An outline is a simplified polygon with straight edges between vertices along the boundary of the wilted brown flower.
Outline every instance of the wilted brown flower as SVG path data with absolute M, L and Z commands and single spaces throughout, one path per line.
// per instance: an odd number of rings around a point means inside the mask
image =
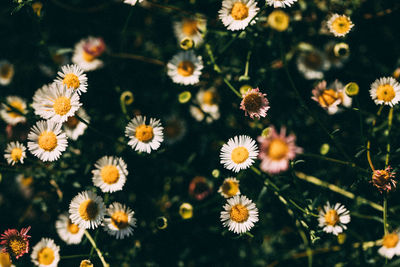
M 395 181 L 395 174 L 390 166 L 383 170 L 376 170 L 373 172 L 372 181 L 371 181 L 374 186 L 378 188 L 378 189 L 381 193 L 384 191 L 388 192 L 394 189 L 395 189 L 397 181 Z

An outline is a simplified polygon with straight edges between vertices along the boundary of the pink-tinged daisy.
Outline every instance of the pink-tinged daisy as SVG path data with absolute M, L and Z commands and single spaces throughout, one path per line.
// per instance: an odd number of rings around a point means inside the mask
M 193 178 L 189 185 L 189 195 L 200 201 L 201 200 L 202 200 L 212 193 L 212 183 L 208 181 L 205 177 L 201 176 L 195 176 L 197 177 Z
M 375 170 L 373 173 L 372 179 L 371 183 L 382 193 L 384 191 L 388 192 L 395 189 L 397 181 L 395 179 L 395 172 L 393 172 L 391 167 L 389 165 L 386 169 L 382 170 Z
M 257 89 L 252 89 L 247 91 L 247 93 L 243 95 L 243 98 L 240 105 L 240 108 L 245 111 L 245 115 L 248 115 L 253 119 L 255 116 L 256 118 L 265 117 L 270 107 L 269 108 L 269 103 L 266 97 L 266 94 L 259 92 L 259 88 L 255 88 Z
M 105 50 L 106 46 L 102 38 L 96 38 L 91 36 L 86 39 L 82 39 L 79 43 L 76 44 L 74 52 L 72 59 L 72 62 L 76 64 L 85 71 L 92 71 L 102 67 L 104 63 L 102 60 L 98 59 Z
M 339 104 L 346 107 L 350 107 L 352 103 L 352 98 L 345 93 L 344 86 L 340 81 L 336 80 L 328 86 L 325 80 L 318 83 L 317 85 L 312 91 L 313 96 L 311 97 L 314 101 L 318 102 L 321 107 L 328 111 L 329 114 L 336 114 L 339 110 Z
M 320 211 L 318 220 L 320 228 L 321 226 L 326 233 L 331 233 L 337 235 L 347 228 L 345 224 L 348 224 L 350 221 L 350 213 L 341 203 L 337 203 L 331 206 L 328 201 L 322 210 Z
M 29 251 L 29 242 L 28 238 L 32 237 L 28 235 L 27 234 L 31 227 L 29 225 L 27 228 L 23 228 L 19 231 L 15 229 L 9 229 L 7 230 L 1 235 L 0 240 L 1 240 L 0 245 L 4 246 L 3 251 L 7 252 L 8 253 L 13 257 L 17 259 L 19 258 Z
M 302 148 L 296 146 L 295 142 L 297 137 L 293 134 L 286 136 L 286 128 L 282 127 L 279 135 L 276 130 L 274 126 L 272 126 L 267 137 L 259 136 L 257 139 L 260 145 L 260 150 L 259 157 L 261 160 L 260 168 L 265 172 L 272 174 L 275 174 L 287 170 L 289 166 L 289 161 L 295 158 L 296 154 L 303 152 Z

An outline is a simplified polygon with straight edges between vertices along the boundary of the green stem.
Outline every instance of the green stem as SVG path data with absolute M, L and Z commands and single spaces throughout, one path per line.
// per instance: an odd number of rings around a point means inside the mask
M 300 156 L 317 158 L 326 161 L 328 161 L 344 165 L 357 169 L 366 173 L 370 173 L 370 172 L 358 166 L 354 163 L 349 161 L 344 161 L 328 157 L 316 154 L 310 153 L 304 153 L 299 155 Z
M 386 235 L 388 232 L 387 215 L 387 208 L 388 210 L 387 203 L 387 192 L 384 192 L 383 201 L 383 220 L 384 234 Z
M 105 260 L 102 253 L 98 248 L 95 242 L 90 234 L 86 229 L 84 232 L 85 235 L 92 245 L 92 246 L 96 251 L 103 265 L 103 267 L 109 267 L 109 265 Z
M 60 256 L 61 259 L 66 259 L 81 258 L 85 258 L 89 256 L 89 254 L 77 254 L 79 255 L 74 255 Z

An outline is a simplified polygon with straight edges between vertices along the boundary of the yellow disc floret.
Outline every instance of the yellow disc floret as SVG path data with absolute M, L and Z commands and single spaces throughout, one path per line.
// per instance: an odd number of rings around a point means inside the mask
M 71 100 L 68 98 L 64 96 L 61 96 L 56 99 L 53 105 L 54 112 L 59 115 L 61 116 L 65 115 L 70 111 L 71 107 Z
M 286 142 L 280 139 L 275 139 L 271 141 L 271 142 L 268 149 L 268 156 L 273 160 L 280 160 L 286 157 L 287 153 L 289 152 L 289 148 Z
M 50 151 L 54 150 L 57 146 L 57 138 L 53 131 L 45 131 L 41 133 L 38 139 L 38 143 L 39 147 L 43 149 L 43 150 Z
M 240 2 L 235 2 L 233 6 L 231 12 L 231 16 L 236 20 L 243 20 L 247 18 L 248 17 L 248 13 L 249 9 L 244 3 Z
M 399 240 L 399 238 L 398 234 L 394 233 L 389 233 L 391 234 L 386 234 L 383 239 L 383 246 L 387 248 L 392 248 L 396 247 L 397 244 Z
M 385 102 L 389 102 L 394 99 L 396 93 L 392 85 L 388 84 L 385 84 L 378 86 L 376 93 L 377 99 Z
M 325 215 L 325 221 L 327 225 L 331 225 L 332 226 L 336 225 L 339 221 L 339 217 L 337 211 L 333 209 L 327 211 Z
M 16 162 L 20 161 L 23 152 L 21 148 L 16 148 L 18 147 L 14 148 L 13 148 L 11 152 L 11 157 L 14 162 Z
M 111 222 L 115 227 L 119 229 L 123 229 L 127 227 L 129 225 L 128 222 L 129 218 L 127 214 L 125 212 L 121 211 L 118 211 L 113 214 L 112 214 L 111 218 Z
M 63 80 L 63 84 L 67 86 L 67 88 L 71 88 L 76 89 L 80 86 L 80 81 L 77 75 L 76 75 L 72 73 L 67 73 L 69 74 L 66 74 Z
M 239 164 L 244 162 L 248 159 L 249 155 L 249 151 L 244 147 L 237 147 L 233 149 L 231 154 L 231 158 L 234 163 Z
M 90 199 L 88 199 L 81 203 L 79 207 L 79 213 L 82 219 L 86 221 L 92 220 L 95 219 L 98 214 L 99 210 L 96 202 Z
M 51 248 L 47 247 L 46 247 L 42 249 L 38 252 L 38 260 L 39 264 L 44 265 L 49 265 L 54 261 L 55 257 L 54 252 Z
M 153 128 L 149 125 L 142 124 L 136 128 L 135 135 L 135 136 L 139 141 L 144 142 L 148 142 L 152 140 L 154 135 L 153 130 Z
M 194 71 L 194 64 L 192 62 L 188 61 L 183 61 L 179 63 L 177 69 L 178 74 L 182 76 L 187 77 L 192 75 Z
M 111 184 L 113 184 L 117 182 L 119 178 L 119 171 L 117 167 L 113 165 L 107 165 L 103 167 L 100 172 L 101 177 L 104 183 Z
M 225 180 L 223 184 L 221 188 L 222 188 L 222 192 L 228 197 L 232 197 L 236 195 L 239 191 L 239 186 L 238 182 L 237 182 L 230 180 Z
M 247 208 L 244 205 L 240 204 L 236 204 L 231 208 L 230 215 L 230 219 L 235 222 L 240 223 L 247 221 L 247 220 L 249 217 L 249 212 Z

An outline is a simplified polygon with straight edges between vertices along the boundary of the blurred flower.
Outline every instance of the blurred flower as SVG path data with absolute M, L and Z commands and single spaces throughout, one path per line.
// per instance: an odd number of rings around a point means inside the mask
M 253 24 L 255 23 L 255 19 L 253 19 L 257 14 L 259 10 L 257 6 L 257 2 L 254 0 L 223 0 L 221 9 L 219 11 L 219 17 L 224 25 L 229 30 L 233 31 L 238 30 L 242 30 L 246 28 L 250 22 Z
M 168 225 L 168 221 L 166 217 L 162 216 L 160 218 L 159 216 L 156 220 L 156 224 L 158 229 L 166 229 Z
M 32 106 L 35 110 L 35 114 L 38 115 L 44 119 L 60 123 L 67 121 L 68 117 L 72 117 L 82 104 L 78 101 L 80 100 L 79 95 L 75 92 L 68 89 L 64 86 L 56 83 L 54 83 L 49 86 L 44 86 L 36 91 L 33 98 L 33 102 Z
M 297 154 L 303 152 L 302 148 L 296 146 L 295 142 L 297 137 L 293 134 L 286 136 L 286 128 L 282 127 L 279 135 L 276 130 L 274 126 L 270 127 L 268 136 L 264 137 L 259 135 L 258 140 L 260 147 L 260 152 L 259 157 L 261 160 L 260 167 L 263 171 L 271 174 L 275 174 L 287 170 L 289 166 L 289 161 L 295 158 Z
M 0 240 L 1 240 L 0 245 L 4 246 L 2 251 L 8 253 L 13 257 L 17 259 L 29 251 L 29 242 L 28 238 L 32 237 L 28 235 L 27 234 L 31 227 L 29 226 L 26 228 L 22 228 L 19 233 L 16 229 L 9 229 L 7 230 L 1 235 Z
M 24 122 L 22 123 L 18 123 L 14 125 L 8 123 L 5 129 L 6 133 L 8 139 L 12 140 L 16 140 L 25 141 L 27 138 L 30 127 L 28 123 Z
M 80 228 L 77 224 L 72 223 L 70 219 L 69 218 L 67 213 L 64 213 L 59 215 L 57 220 L 55 224 L 56 230 L 60 238 L 61 239 L 68 244 L 79 244 L 81 241 L 84 234 L 84 229 Z
M 35 2 L 33 3 L 32 4 L 32 8 L 34 13 L 39 17 L 41 16 L 41 12 L 43 5 L 41 2 Z
M 269 108 L 269 103 L 266 97 L 266 94 L 259 92 L 259 88 L 254 89 L 248 90 L 246 94 L 242 95 L 243 98 L 240 105 L 240 108 L 245 111 L 245 116 L 249 115 L 252 120 L 255 116 L 256 118 L 265 117 L 270 107 Z
M 189 219 L 193 217 L 193 206 L 189 203 L 182 203 L 179 208 L 179 213 L 183 220 L 184 219 Z
M 202 200 L 212 193 L 212 183 L 208 181 L 205 177 L 201 176 L 197 176 L 192 179 L 192 180 L 189 185 L 189 194 L 197 200 Z
M 326 233 L 332 233 L 336 236 L 348 227 L 344 226 L 350 222 L 350 214 L 348 210 L 341 204 L 337 203 L 333 206 L 331 206 L 328 201 L 322 210 L 320 211 L 318 220 L 320 228 L 321 226 Z
M 382 242 L 382 246 L 383 247 L 379 248 L 378 253 L 382 256 L 387 258 L 391 260 L 394 255 L 400 255 L 400 244 L 399 239 L 400 241 L 400 235 L 398 231 L 394 231 L 396 232 L 389 233 L 384 236 Z
M 71 200 L 69 207 L 69 216 L 73 224 L 77 224 L 79 228 L 88 229 L 92 229 L 96 228 L 100 225 L 104 218 L 105 212 L 106 212 L 102 198 L 94 193 L 90 191 L 81 192 Z
M 32 194 L 32 185 L 34 182 L 34 180 L 32 176 L 26 176 L 22 174 L 20 174 L 15 177 L 15 178 L 21 192 L 25 198 L 30 198 Z
M 6 99 L 6 105 L 5 103 L 1 103 L 0 110 L 0 114 L 3 120 L 9 124 L 11 125 L 15 125 L 18 123 L 22 123 L 26 121 L 26 117 L 21 114 L 25 114 L 27 113 L 27 109 L 26 101 L 21 98 L 17 96 L 7 96 Z M 20 112 L 17 112 L 11 109 L 11 107 L 16 110 Z
M 239 182 L 236 178 L 232 177 L 231 177 L 224 179 L 223 183 L 219 188 L 218 192 L 225 198 L 230 198 L 236 195 L 239 195 L 240 193 L 239 186 Z
M 218 106 L 219 98 L 216 90 L 213 86 L 212 88 L 206 90 L 200 89 L 197 94 L 195 103 L 201 107 L 199 108 L 195 106 L 190 106 L 190 112 L 194 118 L 198 121 L 202 121 L 206 115 L 206 122 L 209 123 L 220 118 L 219 105 Z
M 134 211 L 122 204 L 117 202 L 113 202 L 107 209 L 107 215 L 111 218 L 104 218 L 104 230 L 108 232 L 111 236 L 115 236 L 118 239 L 123 239 L 133 234 L 133 228 L 136 227 L 136 218 L 133 218 L 134 214 Z
M 163 140 L 163 127 L 158 119 L 150 118 L 149 124 L 146 124 L 146 116 L 137 115 L 127 125 L 125 130 L 125 134 L 129 139 L 128 145 L 137 151 L 149 153 L 153 150 L 157 150 Z
M 344 85 L 340 81 L 336 80 L 328 86 L 325 80 L 318 83 L 316 87 L 312 91 L 313 96 L 311 98 L 319 104 L 323 108 L 328 111 L 329 114 L 334 114 L 339 111 L 338 105 L 342 105 L 346 107 L 350 107 L 352 103 L 352 99 L 344 92 Z
M 5 60 L 1 60 L 0 63 L 0 85 L 6 86 L 7 85 L 11 82 L 14 75 L 14 65 Z
M 203 41 L 203 38 L 202 33 L 205 32 L 206 28 L 207 20 L 200 16 L 195 16 L 197 17 L 189 18 L 185 18 L 180 21 L 174 22 L 173 26 L 175 35 L 179 42 L 185 38 L 189 38 L 193 40 L 195 46 L 197 47 L 201 45 Z
M 128 174 L 127 166 L 123 159 L 119 157 L 105 156 L 98 160 L 95 164 L 96 169 L 92 171 L 93 176 L 92 180 L 95 186 L 101 188 L 102 192 L 107 192 L 111 193 L 122 190 L 123 187 L 126 181 L 126 177 Z
M 80 264 L 80 267 L 93 267 L 93 265 L 90 260 L 82 260 Z
M 53 161 L 57 160 L 66 149 L 68 145 L 66 134 L 60 129 L 62 125 L 51 121 L 47 121 L 41 120 L 36 123 L 31 129 L 28 135 L 28 148 L 31 153 L 43 161 Z
M 61 71 L 58 72 L 58 76 L 56 80 L 54 82 L 59 84 L 61 86 L 66 86 L 66 88 L 78 93 L 79 96 L 82 93 L 87 92 L 87 77 L 82 68 L 81 69 L 78 65 L 74 65 L 70 64 L 72 65 L 66 65 L 61 67 Z
M 370 93 L 371 97 L 377 105 L 382 105 L 380 104 L 388 105 L 392 107 L 400 101 L 400 84 L 392 77 L 383 77 L 374 81 L 371 85 Z
M 224 209 L 221 213 L 220 217 L 224 227 L 228 227 L 230 231 L 239 234 L 244 233 L 250 230 L 258 220 L 258 210 L 255 204 L 249 199 L 245 195 L 237 196 L 227 199 L 227 203 L 223 207 Z
M 72 117 L 68 117 L 67 121 L 63 123 L 63 129 L 68 137 L 69 138 L 73 140 L 77 140 L 79 136 L 83 135 L 87 127 L 87 125 L 81 121 L 75 116 L 70 116 Z M 84 120 L 89 123 L 90 122 L 90 118 L 82 107 L 81 107 L 77 110 L 76 115 L 77 115 Z
M 132 6 L 136 5 L 136 3 L 139 3 L 144 1 L 142 0 L 124 0 L 124 3 L 128 4 Z
M 182 119 L 174 115 L 165 119 L 165 125 L 164 129 L 165 139 L 166 143 L 171 144 L 181 140 L 185 135 L 186 133 L 186 122 Z
M 332 33 L 337 37 L 342 37 L 346 35 L 352 28 L 354 25 L 348 16 L 345 15 L 333 14 L 329 19 L 327 22 L 327 25 L 331 33 Z
M 393 73 L 393 77 L 396 79 L 399 79 L 400 77 L 400 67 L 399 67 L 395 69 Z
M 196 56 L 194 52 L 192 50 L 188 51 L 183 51 L 173 56 L 173 58 L 168 62 L 167 66 L 168 70 L 168 74 L 172 80 L 176 83 L 186 85 L 191 85 L 195 84 L 199 82 L 199 78 L 202 74 L 201 70 L 203 69 L 203 64 L 201 56 Z
M 248 136 L 244 135 L 240 135 L 230 139 L 228 141 L 221 149 L 220 156 L 221 160 L 219 161 L 223 164 L 226 169 L 231 170 L 238 173 L 241 169 L 246 169 L 252 165 L 257 157 L 259 152 L 256 144 L 254 140 Z
M 15 163 L 19 163 L 23 164 L 24 159 L 26 156 L 26 147 L 22 144 L 17 141 L 15 142 L 10 142 L 7 146 L 6 151 L 5 149 L 5 154 L 4 156 L 7 161 L 9 165 L 14 165 Z
M 344 62 L 346 62 L 349 57 L 350 52 L 348 44 L 341 42 L 343 43 L 341 43 L 330 42 L 325 45 L 324 49 L 326 56 L 326 57 L 333 66 L 337 68 L 341 68 L 342 67 Z
M 382 170 L 376 170 L 373 172 L 372 179 L 372 183 L 381 193 L 384 191 L 389 192 L 395 189 L 397 181 L 395 179 L 395 172 L 393 172 L 391 167 L 389 165 L 386 169 Z
M 314 79 L 322 79 L 324 76 L 324 72 L 330 68 L 330 63 L 322 52 L 314 48 L 313 50 L 308 51 L 304 51 L 300 53 L 297 59 L 297 67 L 299 71 L 303 74 L 305 78 L 309 80 Z
M 0 267 L 14 267 L 16 266 L 12 264 L 11 258 L 9 253 L 7 252 L 3 252 L 1 246 L 0 248 Z
M 358 84 L 354 82 L 349 82 L 351 83 L 346 84 L 344 88 L 345 92 L 347 96 L 352 97 L 358 95 L 359 91 L 359 86 Z
M 32 250 L 31 257 L 32 262 L 37 266 L 44 267 L 57 267 L 59 262 L 60 258 L 59 252 L 60 250 L 59 246 L 55 244 L 53 239 L 47 238 L 42 238 L 33 248 Z
M 282 8 L 289 7 L 298 0 L 266 0 L 266 4 L 275 8 Z
M 105 44 L 102 38 L 97 38 L 89 36 L 87 39 L 83 39 L 76 44 L 75 47 L 74 53 L 72 58 L 72 62 L 76 64 L 80 67 L 85 71 L 92 71 L 102 67 L 104 62 L 97 58 L 105 51 Z
M 288 14 L 281 10 L 274 10 L 269 14 L 267 19 L 268 25 L 269 26 L 273 29 L 281 32 L 286 30 L 288 28 L 290 20 L 290 18 Z

